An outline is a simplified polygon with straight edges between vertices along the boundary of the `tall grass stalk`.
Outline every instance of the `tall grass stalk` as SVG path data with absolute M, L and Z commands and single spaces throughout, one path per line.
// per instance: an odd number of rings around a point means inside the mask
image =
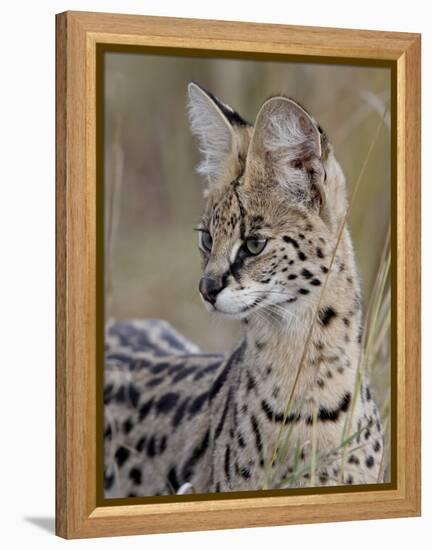
M 315 324 L 329 278 L 335 259 L 336 255 L 347 221 L 348 215 L 355 202 L 356 197 L 365 173 L 373 150 L 377 142 L 381 130 L 385 122 L 385 118 L 388 107 L 386 107 L 372 139 L 357 179 L 354 186 L 354 190 L 352 196 L 342 220 L 337 234 L 336 243 L 331 258 L 327 274 L 323 282 L 319 296 L 312 318 L 304 344 L 302 353 L 287 403 L 285 408 L 281 425 L 278 431 L 271 455 L 271 467 L 275 463 L 277 454 L 285 423 L 290 413 L 295 392 L 304 363 L 311 339 L 314 325 Z
M 105 202 L 106 221 L 105 232 L 106 237 L 105 244 L 105 294 L 107 318 L 112 317 L 113 303 L 113 281 L 114 259 L 114 248 L 116 244 L 116 239 L 118 231 L 120 214 L 120 199 L 122 191 L 124 172 L 124 152 L 122 140 L 123 134 L 123 109 L 116 110 L 113 126 L 113 134 L 112 141 L 108 147 L 108 156 L 109 168 L 108 172 L 110 176 L 109 185 L 104 186 L 107 194 Z M 115 91 L 117 96 L 122 97 L 122 80 L 120 77 L 116 82 Z
M 371 373 L 370 362 L 369 363 L 370 351 L 383 329 L 379 325 L 378 319 L 383 319 L 390 318 L 390 299 L 385 300 L 385 288 L 387 287 L 390 294 L 390 288 L 388 284 L 389 270 L 391 261 L 390 246 L 390 228 L 387 233 L 386 239 L 381 258 L 365 317 L 364 332 L 361 349 L 356 371 L 356 380 L 350 412 L 345 423 L 342 438 L 343 439 L 349 434 L 352 428 L 352 421 L 357 401 L 360 395 L 365 368 L 370 376 Z M 346 449 L 343 450 L 339 479 L 342 483 L 344 470 L 346 462 Z M 384 340 L 384 335 L 380 338 L 382 344 Z M 383 311 L 383 307 L 388 308 L 388 311 Z M 387 330 L 389 329 L 390 323 L 387 323 Z

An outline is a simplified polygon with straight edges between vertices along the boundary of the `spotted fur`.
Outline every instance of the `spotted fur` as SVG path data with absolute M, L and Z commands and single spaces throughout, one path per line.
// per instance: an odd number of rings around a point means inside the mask
M 189 111 L 193 133 L 198 137 L 203 157 L 200 170 L 207 180 L 206 202 L 198 232 L 207 233 L 207 248 L 202 251 L 203 280 L 212 282 L 212 297 L 208 285 L 200 286 L 206 307 L 215 313 L 242 320 L 246 335 L 232 352 L 221 355 L 203 353 L 163 321 L 133 321 L 109 324 L 106 335 L 105 401 L 105 493 L 107 497 L 184 493 L 187 487 L 197 492 L 235 491 L 308 485 L 366 484 L 380 482 L 383 445 L 379 415 L 366 374 L 358 369 L 362 321 L 360 288 L 349 231 L 345 226 L 336 247 L 346 208 L 345 180 L 328 139 L 316 122 L 299 104 L 281 95 L 265 101 L 252 127 L 237 113 L 197 85 L 189 85 Z M 247 250 L 247 241 L 251 238 L 266 242 L 262 251 L 254 255 Z M 317 471 L 311 469 L 312 445 L 317 446 Z

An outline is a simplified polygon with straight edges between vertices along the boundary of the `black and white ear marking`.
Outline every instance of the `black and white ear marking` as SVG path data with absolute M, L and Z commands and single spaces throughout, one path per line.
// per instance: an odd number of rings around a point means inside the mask
M 192 132 L 198 137 L 202 159 L 197 169 L 199 173 L 205 176 L 210 184 L 218 177 L 227 155 L 234 151 L 235 139 L 234 126 L 244 126 L 248 124 L 232 108 L 223 103 L 211 93 L 206 91 L 192 81 L 188 86 L 188 111 Z

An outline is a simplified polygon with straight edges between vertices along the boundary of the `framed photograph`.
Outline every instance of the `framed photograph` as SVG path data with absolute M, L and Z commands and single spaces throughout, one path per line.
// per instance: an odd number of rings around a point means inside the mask
M 73 12 L 57 15 L 57 193 L 56 534 L 73 538 L 420 515 L 420 35 L 413 34 Z

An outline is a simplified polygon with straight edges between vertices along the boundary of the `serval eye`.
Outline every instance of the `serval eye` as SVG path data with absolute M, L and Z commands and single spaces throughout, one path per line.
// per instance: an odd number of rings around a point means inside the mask
M 267 239 L 264 239 L 251 237 L 247 239 L 245 243 L 245 247 L 248 253 L 252 255 L 257 255 L 261 253 L 264 249 L 267 243 Z
M 208 232 L 200 229 L 199 234 L 199 246 L 202 250 L 206 252 L 210 252 L 211 251 L 213 242 L 211 234 Z

